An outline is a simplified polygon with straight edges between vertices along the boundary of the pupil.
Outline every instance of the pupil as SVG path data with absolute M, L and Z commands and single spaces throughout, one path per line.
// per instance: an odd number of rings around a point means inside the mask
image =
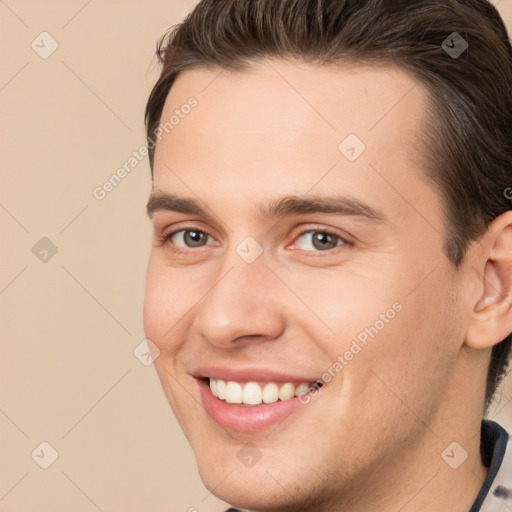
M 317 233 L 313 238 L 313 244 L 316 248 L 325 249 L 326 247 L 327 246 L 332 245 L 332 237 L 330 234 L 324 233 Z
M 202 245 L 201 244 L 201 242 L 204 234 L 202 232 L 198 231 L 190 231 L 185 234 L 185 237 L 187 245 L 196 246 Z

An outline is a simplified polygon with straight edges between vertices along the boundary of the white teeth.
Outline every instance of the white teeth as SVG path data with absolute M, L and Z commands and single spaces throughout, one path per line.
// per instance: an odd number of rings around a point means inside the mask
M 262 388 L 257 382 L 249 382 L 244 385 L 234 381 L 226 381 L 219 379 L 209 378 L 209 384 L 212 394 L 222 400 L 224 400 L 228 403 L 233 404 L 259 405 L 262 403 L 269 404 L 277 402 L 278 400 L 285 401 L 298 396 L 302 393 L 308 392 L 311 386 L 310 384 L 304 383 L 297 385 L 290 383 L 286 383 L 279 385 L 273 381 L 268 383 Z
M 293 398 L 295 395 L 295 385 L 294 385 L 290 383 L 285 383 L 287 384 L 282 385 L 279 390 L 279 399 L 283 401 Z
M 240 384 L 229 380 L 226 384 L 226 402 L 229 403 L 238 404 L 242 403 L 242 388 Z
M 279 397 L 279 389 L 276 383 L 268 383 L 264 386 L 262 396 L 263 402 L 268 404 L 271 403 L 277 402 Z
M 216 380 L 216 396 L 220 399 L 225 400 L 226 398 L 226 382 L 222 380 Z M 216 379 L 210 379 L 211 380 L 209 381 L 214 380 Z
M 251 382 L 245 385 L 243 391 L 243 396 L 242 403 L 250 405 L 256 405 L 261 404 L 262 400 L 262 389 L 257 383 Z
M 305 393 L 308 392 L 310 386 L 308 384 L 304 383 L 302 383 L 297 386 L 295 390 L 295 396 L 299 396 L 301 393 Z

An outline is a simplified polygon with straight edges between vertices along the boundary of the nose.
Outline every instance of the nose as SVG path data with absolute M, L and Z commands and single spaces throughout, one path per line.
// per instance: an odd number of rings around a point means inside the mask
M 229 348 L 235 346 L 240 346 L 240 341 L 249 339 L 263 341 L 278 338 L 282 333 L 285 326 L 285 305 L 279 298 L 279 281 L 270 269 L 265 265 L 263 256 L 254 262 L 248 263 L 242 260 L 230 259 L 230 263 L 224 266 L 222 272 L 217 274 L 210 290 L 199 304 L 193 322 L 196 332 L 211 344 L 221 348 Z

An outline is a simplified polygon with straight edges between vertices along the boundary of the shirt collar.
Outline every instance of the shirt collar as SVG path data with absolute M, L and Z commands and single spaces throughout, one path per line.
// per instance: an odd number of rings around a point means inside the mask
M 480 491 L 474 503 L 469 512 L 497 512 L 503 510 L 512 510 L 512 437 L 508 435 L 507 431 L 496 422 L 488 420 L 482 420 L 480 452 L 481 452 L 482 463 L 489 469 Z

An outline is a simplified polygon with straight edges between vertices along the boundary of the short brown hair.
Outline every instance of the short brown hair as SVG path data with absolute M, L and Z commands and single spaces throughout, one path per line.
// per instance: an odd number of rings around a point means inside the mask
M 202 0 L 180 24 L 172 27 L 157 43 L 157 55 L 162 66 L 161 74 L 149 97 L 145 113 L 151 170 L 153 174 L 155 135 L 167 96 L 180 71 L 217 66 L 240 71 L 265 58 L 286 58 L 321 64 L 349 61 L 363 64 L 384 63 L 398 65 L 419 80 L 428 90 L 431 103 L 424 133 L 427 174 L 443 199 L 446 230 L 444 252 L 456 268 L 461 264 L 470 243 L 484 234 L 490 222 L 512 207 L 505 191 L 512 185 L 512 50 L 504 23 L 496 9 L 485 0 Z M 485 402 L 486 410 L 507 368 L 512 340 L 511 334 L 493 348 L 487 376 Z M 450 55 L 443 44 L 455 32 L 467 42 L 468 48 L 459 56 Z

